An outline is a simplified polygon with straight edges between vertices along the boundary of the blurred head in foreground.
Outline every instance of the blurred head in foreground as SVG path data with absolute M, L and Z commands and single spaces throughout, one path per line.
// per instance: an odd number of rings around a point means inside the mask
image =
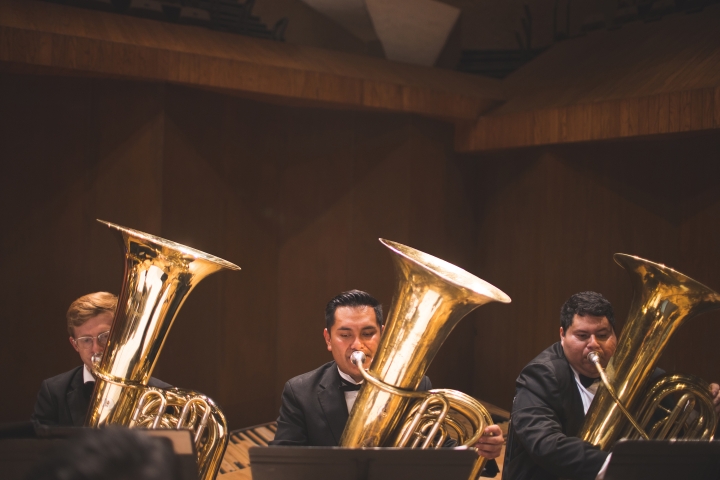
M 137 431 L 124 428 L 104 428 L 102 429 L 90 429 L 75 437 L 69 438 L 67 442 L 50 454 L 44 462 L 32 471 L 26 480 L 173 480 L 180 477 L 171 444 L 163 439 L 149 436 Z

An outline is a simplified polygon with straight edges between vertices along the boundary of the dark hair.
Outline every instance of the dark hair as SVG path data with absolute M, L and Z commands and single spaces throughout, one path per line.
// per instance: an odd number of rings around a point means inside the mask
M 350 290 L 339 294 L 328 302 L 325 312 L 326 326 L 329 333 L 335 321 L 335 312 L 338 307 L 358 307 L 367 306 L 372 307 L 375 312 L 376 320 L 379 326 L 383 326 L 383 317 L 382 306 L 376 299 L 366 292 L 358 290 Z
M 51 454 L 27 476 L 25 480 L 173 480 L 179 478 L 179 468 L 170 443 L 167 439 L 152 437 L 142 432 L 125 428 L 111 428 L 90 429 L 75 437 L 71 437 Z
M 561 309 L 560 318 L 561 327 L 564 334 L 572 324 L 573 319 L 576 314 L 580 316 L 590 315 L 601 317 L 606 317 L 615 331 L 615 322 L 613 308 L 609 301 L 600 294 L 592 291 L 587 291 L 574 294 L 565 302 Z

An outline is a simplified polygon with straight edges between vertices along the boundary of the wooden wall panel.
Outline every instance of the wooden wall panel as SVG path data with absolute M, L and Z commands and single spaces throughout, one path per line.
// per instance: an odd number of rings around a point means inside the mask
M 720 15 L 720 6 L 712 5 L 697 14 L 676 13 L 652 22 L 630 22 L 617 29 L 601 29 L 556 43 L 536 58 L 508 76 L 503 82 L 510 99 L 496 111 L 503 114 L 579 104 L 599 103 L 611 100 L 648 97 L 663 98 L 659 94 L 671 94 L 717 87 L 720 81 L 720 71 L 717 67 L 720 56 L 720 41 L 715 31 Z
M 375 109 L 417 113 L 442 118 L 474 119 L 481 113 L 496 105 L 503 97 L 498 80 L 446 70 L 423 67 L 361 55 L 354 55 L 260 39 L 193 26 L 175 24 L 37 1 L 0 0 L 0 70 L 78 75 L 114 77 L 188 85 L 198 88 L 221 89 L 230 93 L 270 97 L 280 102 L 301 102 L 317 106 L 330 105 L 345 109 Z
M 720 276 L 718 247 L 720 240 L 720 202 L 716 194 L 711 197 L 701 199 L 705 206 L 696 213 L 689 216 L 680 224 L 680 261 L 677 269 L 720 293 Z M 713 311 L 690 320 L 679 330 L 673 339 L 668 352 L 664 357 L 664 365 L 669 369 L 697 375 L 709 381 L 719 382 L 720 376 L 720 367 L 714 357 L 716 340 L 720 331 L 720 311 Z
M 616 252 L 629 252 L 657 259 L 666 251 L 675 252 L 673 226 L 654 215 L 649 215 L 612 192 L 608 192 L 590 179 L 585 179 L 555 157 L 547 154 L 531 162 L 526 173 L 512 182 L 487 206 L 488 212 L 481 224 L 480 243 L 484 257 L 482 271 L 488 281 L 497 285 L 514 299 L 510 306 L 489 306 L 479 313 L 484 326 L 482 330 L 489 341 L 476 343 L 476 395 L 504 408 L 509 408 L 512 397 L 514 379 L 525 364 L 546 347 L 558 340 L 560 305 L 576 291 L 593 290 L 601 292 L 621 311 L 629 302 L 628 282 L 623 280 L 621 269 L 614 266 L 611 255 Z
M 254 194 L 267 189 L 273 192 L 275 176 L 255 174 L 263 166 L 246 144 L 257 131 L 250 127 L 259 108 L 257 104 L 184 88 L 169 87 L 166 92 L 166 127 L 164 139 L 163 200 L 163 234 L 170 238 L 219 256 L 239 265 L 242 270 L 238 272 L 221 271 L 207 279 L 190 295 L 173 328 L 158 366 L 157 375 L 171 383 L 203 392 L 221 404 L 232 429 L 273 418 L 275 396 L 271 379 L 274 375 L 277 283 L 277 230 L 264 222 L 258 211 L 264 196 Z
M 711 159 L 720 139 L 715 133 L 701 136 L 669 138 L 661 141 L 599 143 L 552 149 L 535 148 L 473 158 L 474 178 L 485 192 L 479 201 L 479 275 L 508 293 L 514 301 L 510 306 L 490 305 L 479 309 L 475 350 L 475 395 L 509 410 L 516 376 L 528 361 L 559 338 L 559 307 L 572 293 L 589 289 L 603 293 L 614 305 L 620 328 L 625 321 L 632 293 L 626 273 L 611 260 L 614 252 L 632 253 L 668 265 L 720 289 L 713 265 L 718 263 L 715 242 L 718 214 L 716 189 L 709 178 L 717 178 L 717 168 Z M 699 352 L 692 345 L 700 336 L 708 340 L 720 334 L 720 326 L 711 314 L 688 323 L 670 343 L 659 365 L 665 368 L 704 375 L 709 381 L 720 378 L 710 347 L 711 339 L 701 343 L 707 349 Z M 481 170 L 486 179 L 478 178 Z
M 719 129 L 717 100 L 720 82 L 720 41 L 715 29 L 720 13 L 719 6 L 708 6 L 699 15 L 679 13 L 665 16 L 656 22 L 631 22 L 618 29 L 599 30 L 554 44 L 540 55 L 502 80 L 508 100 L 476 121 L 459 123 L 456 135 L 456 148 L 458 152 L 482 151 L 561 143 L 616 139 L 636 136 Z
M 112 80 L 6 74 L 0 78 L 0 153 L 3 159 L 0 193 L 2 284 L 4 338 L 0 358 L 7 365 L 25 358 L 22 369 L 5 371 L 3 381 L 17 386 L 17 394 L 6 401 L 0 421 L 23 420 L 29 415 L 40 380 L 78 365 L 64 332 L 64 313 L 71 300 L 92 290 L 118 291 L 121 273 L 117 244 L 95 218 L 103 218 L 189 244 L 239 264 L 243 271 L 218 273 L 203 282 L 190 296 L 169 337 L 156 370 L 157 376 L 177 385 L 203 391 L 224 406 L 233 429 L 276 417 L 283 382 L 330 359 L 321 337 L 325 302 L 338 292 L 354 287 L 369 290 L 389 307 L 394 283 L 390 257 L 376 238 L 394 239 L 454 263 L 499 287 L 513 298 L 512 305 L 486 305 L 463 322 L 447 341 L 428 372 L 436 386 L 466 390 L 508 409 L 515 378 L 524 364 L 558 337 L 558 308 L 571 293 L 586 289 L 600 290 L 615 304 L 618 318 L 624 320 L 632 293 L 624 272 L 612 262 L 612 253 L 623 251 L 666 263 L 719 289 L 716 252 L 719 196 L 715 181 L 720 171 L 714 156 L 720 146 L 717 132 L 522 149 L 457 157 L 453 152 L 453 128 L 445 123 L 405 114 L 300 108 L 274 105 L 183 87 Z M 670 344 L 662 366 L 719 379 L 712 356 L 712 339 L 718 336 L 718 316 L 709 315 L 687 324 Z M 24 339 L 32 338 L 39 355 L 29 354 Z M 558 129 L 572 119 L 557 117 Z
M 498 113 L 482 116 L 474 123 L 466 122 L 459 123 L 456 132 L 455 147 L 458 152 L 465 153 L 469 152 L 599 140 L 611 140 L 628 137 L 708 130 L 720 128 L 718 105 L 716 99 L 720 94 L 720 87 L 703 88 L 634 98 L 618 99 L 503 114 Z
M 122 276 L 119 249 L 110 233 L 94 220 L 99 217 L 165 237 L 231 260 L 242 267 L 241 272 L 219 272 L 200 283 L 178 315 L 154 374 L 175 385 L 195 389 L 215 398 L 224 408 L 232 428 L 270 420 L 276 416 L 281 385 L 292 376 L 320 365 L 328 358 L 321 338 L 324 302 L 343 289 L 364 288 L 376 294 L 389 307 L 394 283 L 390 254 L 376 241 L 380 236 L 404 242 L 471 269 L 473 238 L 472 218 L 452 152 L 452 126 L 406 115 L 282 107 L 186 88 L 111 80 L 13 75 L 3 77 L 3 112 L 2 155 L 14 160 L 3 165 L 3 258 L 5 269 L 3 296 L 8 307 L 5 320 L 10 335 L 1 352 L 6 363 L 27 355 L 25 345 L 9 340 L 42 332 L 36 342 L 45 355 L 32 357 L 26 369 L 6 372 L 6 383 L 18 383 L 19 392 L 1 420 L 22 420 L 29 415 L 40 381 L 79 363 L 64 334 L 64 310 L 75 297 L 98 289 L 118 291 Z M 472 323 L 464 323 L 443 349 L 431 371 L 436 385 L 472 389 Z
M 263 188 L 275 185 L 273 170 L 262 176 L 263 166 L 248 153 L 253 141 L 238 142 L 239 132 L 247 139 L 258 132 L 247 131 L 254 114 L 242 102 L 214 94 L 193 95 L 185 89 L 118 81 L 69 79 L 10 75 L 3 77 L 3 119 L 2 140 L 3 168 L 2 209 L 3 279 L 2 298 L 8 306 L 2 319 L 9 333 L 0 350 L 5 365 L 23 358 L 23 369 L 5 371 L 5 383 L 17 385 L 17 394 L 6 400 L 1 421 L 28 419 L 41 380 L 72 368 L 80 363 L 65 334 L 64 313 L 72 299 L 96 289 L 117 292 L 123 275 L 118 245 L 107 229 L 94 221 L 102 218 L 191 245 L 239 263 L 244 271 L 219 273 L 203 282 L 188 300 L 170 334 L 154 374 L 174 384 L 203 391 L 224 406 L 231 424 L 237 427 L 266 420 L 275 414 L 273 385 L 276 282 L 276 229 L 262 214 L 266 199 Z M 32 338 L 38 354 L 30 353 L 22 338 Z
M 79 358 L 69 343 L 64 314 L 72 300 L 91 291 L 105 290 L 117 292 L 121 281 L 122 267 L 117 243 L 107 229 L 94 220 L 100 218 L 146 230 L 155 230 L 160 226 L 161 170 L 161 136 L 163 121 L 158 86 L 70 79 L 51 79 L 3 74 L 0 79 L 0 155 L 2 159 L 0 223 L 2 227 L 0 256 L 3 272 L 0 282 L 0 300 L 4 306 L 1 318 L 6 334 L 0 342 L 0 360 L 4 366 L 1 381 L 13 387 L 13 394 L 4 396 L 0 421 L 23 420 L 30 416 L 41 380 L 79 365 Z
M 394 287 L 394 276 L 390 255 L 377 241 L 378 236 L 394 240 L 465 265 L 468 270 L 473 229 L 458 226 L 472 224 L 471 212 L 462 206 L 463 197 L 456 192 L 464 189 L 449 149 L 452 131 L 438 122 L 398 116 L 356 114 L 351 119 L 335 113 L 338 123 L 347 123 L 352 132 L 344 149 L 335 156 L 327 154 L 324 147 L 313 147 L 327 163 L 307 166 L 350 173 L 323 187 L 342 191 L 337 201 L 316 212 L 317 216 L 302 229 L 285 240 L 280 250 L 280 309 L 278 329 L 278 391 L 289 378 L 314 368 L 331 359 L 321 337 L 324 307 L 327 301 L 341 291 L 356 288 L 367 290 L 379 299 L 388 311 Z M 471 342 L 473 325 L 466 322 L 451 336 L 429 372 L 436 386 L 470 389 L 472 380 Z M 305 191 L 298 198 L 313 198 L 318 179 L 314 183 L 304 184 Z

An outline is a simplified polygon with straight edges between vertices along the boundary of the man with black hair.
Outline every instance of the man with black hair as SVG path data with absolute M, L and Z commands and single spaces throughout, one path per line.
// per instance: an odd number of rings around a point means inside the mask
M 560 478 L 584 480 L 595 479 L 605 463 L 609 454 L 582 440 L 577 436 L 599 384 L 599 374 L 596 368 L 586 357 L 591 352 L 598 352 L 602 368 L 606 367 L 617 346 L 614 312 L 611 303 L 599 293 L 588 291 L 572 295 L 561 308 L 560 329 L 560 341 L 547 348 L 524 368 L 517 379 L 503 469 L 503 480 L 554 480 Z M 719 400 L 717 384 L 713 384 L 710 389 L 715 397 L 716 410 Z
M 378 347 L 383 329 L 382 307 L 378 301 L 366 292 L 351 289 L 338 295 L 327 304 L 325 314 L 326 327 L 323 333 L 327 348 L 332 354 L 334 360 L 312 371 L 293 378 L 286 383 L 283 392 L 277 431 L 272 445 L 319 446 L 338 446 L 343 431 L 363 380 L 361 372 L 350 360 L 351 353 L 361 351 L 367 356 L 364 368 L 368 368 Z M 480 455 L 490 459 L 496 458 L 500 453 L 504 440 L 499 426 L 493 425 L 486 428 L 485 433 L 476 446 Z M 418 389 L 424 391 L 432 388 L 429 378 L 424 376 Z

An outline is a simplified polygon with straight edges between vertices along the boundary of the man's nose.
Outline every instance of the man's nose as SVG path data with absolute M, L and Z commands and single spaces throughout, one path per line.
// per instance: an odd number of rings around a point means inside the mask
M 97 339 L 93 339 L 93 342 L 92 353 L 101 353 L 104 351 L 104 347 L 100 345 Z
M 355 351 L 362 350 L 363 344 L 361 340 L 360 336 L 356 336 L 353 341 L 351 348 Z
M 592 350 L 593 347 L 599 347 L 599 343 L 598 343 L 596 338 L 595 335 L 590 335 L 590 338 L 588 344 L 588 348 L 589 346 Z

